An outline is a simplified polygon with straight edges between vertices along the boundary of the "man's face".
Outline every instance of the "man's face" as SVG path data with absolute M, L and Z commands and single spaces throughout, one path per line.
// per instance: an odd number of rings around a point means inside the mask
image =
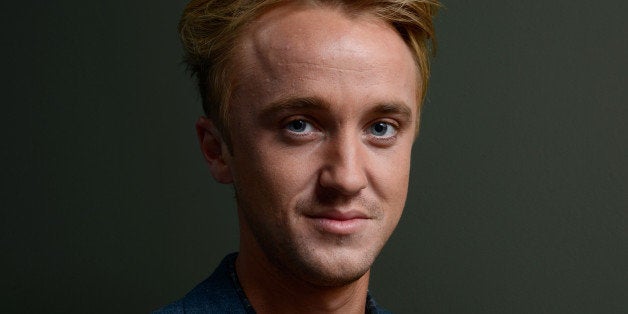
M 236 59 L 238 84 L 230 109 L 229 132 L 233 149 L 226 159 L 236 191 L 241 231 L 241 250 L 266 259 L 283 271 L 313 284 L 329 286 L 345 284 L 365 275 L 396 226 L 403 210 L 407 192 L 411 150 L 417 121 L 417 73 L 411 52 L 394 29 L 385 23 L 368 16 L 350 17 L 335 9 L 288 6 L 275 9 L 259 18 L 243 36 L 241 51 Z

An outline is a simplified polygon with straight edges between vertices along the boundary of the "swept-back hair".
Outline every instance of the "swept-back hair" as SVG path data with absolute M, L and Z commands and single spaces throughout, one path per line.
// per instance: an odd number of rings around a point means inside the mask
M 300 3 L 312 5 L 329 5 L 340 8 L 350 14 L 370 14 L 388 23 L 394 27 L 411 50 L 421 79 L 417 81 L 421 85 L 418 97 L 419 111 L 425 95 L 429 79 L 429 60 L 436 45 L 433 19 L 439 6 L 439 0 L 288 0 L 192 0 L 185 8 L 179 24 L 179 32 L 185 52 L 184 60 L 187 64 L 192 75 L 196 77 L 205 113 L 215 124 L 220 132 L 227 137 L 228 108 L 235 83 L 233 57 L 237 54 L 238 42 L 246 25 L 272 8 L 291 3 Z

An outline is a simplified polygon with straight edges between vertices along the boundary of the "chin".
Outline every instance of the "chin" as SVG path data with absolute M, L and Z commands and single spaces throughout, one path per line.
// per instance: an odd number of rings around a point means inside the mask
M 326 273 L 318 277 L 312 278 L 309 282 L 314 285 L 321 287 L 339 287 L 348 285 L 357 281 L 366 275 L 370 268 L 369 267 L 356 272 Z
M 289 264 L 285 266 L 298 278 L 315 286 L 324 287 L 340 287 L 355 282 L 367 274 L 371 267 L 377 254 L 367 253 L 343 252 L 344 250 L 330 252 L 320 248 L 307 248 L 306 252 L 296 252 L 289 258 L 285 260 Z

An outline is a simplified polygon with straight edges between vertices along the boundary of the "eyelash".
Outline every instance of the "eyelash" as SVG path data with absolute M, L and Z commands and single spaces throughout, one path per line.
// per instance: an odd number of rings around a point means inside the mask
M 284 138 L 288 140 L 307 141 L 313 138 L 319 134 L 316 133 L 320 133 L 320 128 L 310 119 L 303 117 L 292 117 L 292 118 L 284 120 L 286 122 L 283 122 L 281 128 Z M 299 121 L 304 123 L 305 130 L 301 132 L 290 129 L 292 124 Z
M 367 129 L 369 131 L 374 130 L 375 127 L 379 125 L 384 125 L 386 129 L 382 130 L 386 133 L 385 134 L 389 131 L 394 132 L 393 135 L 386 136 L 382 136 L 376 135 L 375 136 L 379 138 L 388 138 L 396 136 L 397 133 L 399 128 L 396 124 L 385 120 L 379 120 L 369 124 L 369 125 Z
M 305 133 L 309 129 L 313 129 L 314 127 L 311 122 L 308 121 L 304 119 L 295 119 L 290 121 L 285 125 L 286 130 L 287 128 L 289 132 L 298 133 Z M 294 123 L 299 123 L 304 124 L 301 126 L 305 129 L 304 131 L 290 130 L 290 128 L 295 126 Z
M 396 121 L 392 121 L 388 119 L 382 119 L 369 123 L 364 132 L 366 136 L 371 143 L 376 146 L 382 147 L 386 147 L 394 144 L 397 139 L 398 135 L 401 131 L 401 127 Z M 386 132 L 387 134 L 389 129 L 392 134 L 387 136 L 379 136 L 372 133 L 372 128 L 380 123 L 384 123 L 389 128 Z
M 365 136 L 377 144 L 381 145 L 385 145 L 395 140 L 400 131 L 400 125 L 396 121 L 392 121 L 389 119 L 381 119 L 368 123 L 364 131 Z M 288 137 L 293 139 L 313 136 L 315 133 L 320 132 L 320 128 L 318 128 L 314 122 L 307 118 L 296 117 L 298 118 L 292 118 L 282 124 L 282 129 L 286 132 Z M 393 134 L 388 136 L 380 136 L 372 134 L 371 130 L 378 124 L 383 124 L 392 129 Z M 290 127 L 297 122 L 301 122 L 305 124 L 304 126 L 305 130 L 300 132 L 300 131 L 291 130 Z

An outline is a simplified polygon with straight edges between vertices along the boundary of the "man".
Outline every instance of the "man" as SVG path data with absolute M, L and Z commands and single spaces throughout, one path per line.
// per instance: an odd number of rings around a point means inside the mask
M 372 264 L 396 226 L 402 213 L 408 188 L 411 148 L 417 133 L 421 103 L 427 87 L 429 42 L 433 37 L 432 19 L 438 4 L 432 0 L 402 1 L 220 1 L 194 0 L 186 7 L 179 27 L 190 68 L 198 80 L 206 117 L 200 117 L 196 126 L 201 148 L 212 175 L 219 182 L 233 185 L 236 196 L 240 230 L 240 253 L 227 256 L 211 276 L 180 300 L 160 310 L 166 313 L 254 313 L 385 313 L 368 293 L 369 272 Z

